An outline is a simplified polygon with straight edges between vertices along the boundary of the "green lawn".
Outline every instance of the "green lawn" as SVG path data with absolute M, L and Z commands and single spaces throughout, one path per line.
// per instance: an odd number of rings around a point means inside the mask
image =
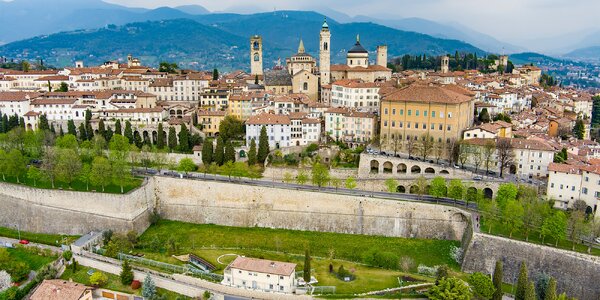
M 253 249 L 274 251 L 284 253 L 303 254 L 307 245 L 311 251 L 312 256 L 335 258 L 358 262 L 363 262 L 363 256 L 367 251 L 374 249 L 396 253 L 399 257 L 411 257 L 414 261 L 414 271 L 419 264 L 431 266 L 445 264 L 454 269 L 459 269 L 459 265 L 450 257 L 450 247 L 455 246 L 460 247 L 459 241 L 414 239 L 317 232 L 279 229 L 230 227 L 207 224 L 196 224 L 165 220 L 161 220 L 144 232 L 140 238 L 140 245 L 144 246 L 156 237 L 166 247 L 168 239 L 174 239 L 180 252 L 190 251 L 193 247 L 199 248 L 203 247 Z
M 133 290 L 130 286 L 121 284 L 119 276 L 112 274 L 104 272 L 108 278 L 108 282 L 103 288 L 120 292 L 139 295 L 141 294 L 141 289 Z M 86 285 L 90 285 L 89 279 L 89 275 L 87 275 L 87 271 L 91 268 L 79 265 L 75 274 L 70 267 L 66 269 L 61 278 L 66 280 L 71 279 L 76 282 L 81 283 Z M 191 299 L 181 295 L 161 288 L 157 288 L 158 294 L 162 295 L 166 295 L 168 300 Z
M 57 257 L 49 253 L 45 253 L 41 255 L 43 253 L 35 253 L 38 251 L 25 249 L 21 247 L 7 249 L 10 257 L 13 261 L 23 262 L 27 264 L 31 270 L 38 270 L 47 264 L 55 260 Z
M 556 246 L 556 241 L 551 238 L 546 238 L 542 244 L 542 239 L 540 238 L 539 231 L 530 231 L 528 242 L 537 244 L 541 244 L 548 246 L 553 247 L 571 251 L 573 250 L 573 244 L 571 241 L 564 239 L 559 240 L 557 247 Z M 499 236 L 508 237 L 510 236 L 510 233 L 503 224 L 493 220 L 491 234 Z M 588 246 L 581 244 L 575 244 L 575 251 L 586 254 L 591 254 L 591 255 L 600 256 L 600 249 L 595 248 L 591 248 L 591 252 L 588 253 Z M 526 239 L 524 232 L 519 231 L 515 231 L 512 235 L 512 239 L 518 240 L 525 241 Z M 488 221 L 487 223 L 482 217 L 481 222 L 481 232 L 489 233 Z
M 85 183 L 77 180 L 72 183 L 70 189 L 67 183 L 55 181 L 55 185 L 54 189 L 58 189 L 78 191 L 93 191 L 102 192 L 102 188 L 98 186 L 89 185 L 89 190 Z M 52 185 L 50 181 L 46 180 L 39 180 L 34 184 L 33 180 L 31 180 L 23 176 L 20 180 L 20 184 L 22 184 L 33 187 L 45 189 L 52 189 Z M 134 189 L 139 187 L 143 181 L 143 178 L 139 177 L 134 177 L 131 181 L 124 185 L 123 189 L 124 193 L 126 193 Z M 117 185 L 111 184 L 105 187 L 104 193 L 121 194 L 121 188 Z M 5 179 L 4 182 L 13 183 L 17 183 L 16 177 L 6 177 L 6 181 Z M 2 178 L 0 175 L 0 181 Z
M 59 246 L 62 244 L 69 244 L 76 240 L 80 236 L 66 235 L 49 234 L 37 233 L 33 233 L 24 231 L 20 231 L 20 238 L 28 240 L 32 242 L 50 245 Z M 19 238 L 19 232 L 16 228 L 12 228 L 0 227 L 0 236 L 12 238 L 17 239 Z

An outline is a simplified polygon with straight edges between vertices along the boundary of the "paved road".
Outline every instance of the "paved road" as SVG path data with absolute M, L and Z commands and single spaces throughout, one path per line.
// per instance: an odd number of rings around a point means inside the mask
M 423 202 L 448 205 L 459 206 L 475 210 L 477 209 L 477 204 L 473 202 L 466 203 L 464 200 L 456 200 L 448 198 L 437 198 L 432 196 L 400 193 L 394 193 L 375 191 L 369 191 L 353 189 L 326 187 L 319 187 L 307 185 L 300 185 L 291 183 L 287 183 L 279 181 L 269 181 L 265 179 L 261 179 L 237 178 L 213 174 L 191 173 L 185 174 L 172 171 L 147 169 L 138 169 L 137 172 L 141 174 L 178 178 L 184 178 L 198 180 L 238 183 L 249 185 L 280 188 L 284 189 L 332 193 L 344 195 L 382 198 L 394 200 Z

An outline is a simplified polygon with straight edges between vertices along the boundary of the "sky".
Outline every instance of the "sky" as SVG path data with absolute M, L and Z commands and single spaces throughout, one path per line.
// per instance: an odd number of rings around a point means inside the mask
M 580 32 L 600 28 L 597 15 L 600 10 L 600 0 L 294 0 L 257 0 L 253 1 L 229 0 L 104 0 L 108 2 L 133 7 L 153 8 L 163 6 L 174 6 L 192 4 L 201 5 L 211 11 L 231 11 L 249 13 L 249 12 L 288 9 L 312 10 L 325 7 L 353 16 L 364 15 L 380 19 L 387 19 L 417 17 L 443 23 L 456 22 L 504 41 L 516 43 Z

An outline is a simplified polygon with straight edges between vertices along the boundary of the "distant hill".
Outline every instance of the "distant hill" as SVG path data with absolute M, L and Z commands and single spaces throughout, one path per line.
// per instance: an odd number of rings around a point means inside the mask
M 553 63 L 562 62 L 565 60 L 533 52 L 522 52 L 524 53 L 510 54 L 509 59 L 514 63 L 512 64 L 520 65 L 532 63 L 536 65 Z
M 198 5 L 180 5 L 182 6 L 173 7 L 176 9 L 185 13 L 193 15 L 197 15 L 208 14 L 211 12 L 202 6 Z
M 248 15 L 228 14 L 211 14 L 199 16 L 186 15 L 186 19 L 140 22 L 118 26 L 111 25 L 103 28 L 71 31 L 37 37 L 0 46 L 0 55 L 10 57 L 22 57 L 30 59 L 44 59 L 47 63 L 58 66 L 72 65 L 75 60 L 82 60 L 87 64 L 96 64 L 111 59 L 122 58 L 130 53 L 142 59 L 145 64 L 156 65 L 162 60 L 177 62 L 186 67 L 199 68 L 248 68 L 249 36 L 256 34 L 263 35 L 264 45 L 265 68 L 270 68 L 279 57 L 283 60 L 296 52 L 299 40 L 303 39 L 308 52 L 317 57 L 319 34 L 324 16 L 313 12 L 281 11 L 274 13 L 264 13 Z M 346 51 L 355 43 L 356 35 L 360 34 L 362 45 L 374 53 L 377 45 L 388 44 L 389 58 L 407 53 L 435 55 L 458 52 L 473 52 L 484 54 L 482 50 L 461 41 L 435 38 L 424 34 L 403 31 L 372 23 L 356 23 L 340 24 L 331 19 L 328 22 L 332 31 L 332 59 L 335 63 L 344 61 Z M 143 12 L 155 14 L 178 14 L 177 10 L 165 8 L 165 9 Z
M 591 46 L 593 47 L 588 47 L 577 49 L 566 54 L 565 53 L 565 57 L 580 60 L 594 62 L 600 62 L 600 46 Z

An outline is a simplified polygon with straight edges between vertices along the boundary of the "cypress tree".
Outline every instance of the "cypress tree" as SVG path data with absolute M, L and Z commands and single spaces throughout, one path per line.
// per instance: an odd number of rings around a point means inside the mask
M 50 132 L 53 132 L 51 133 L 56 134 L 56 132 L 54 124 L 52 123 L 50 126 Z
M 84 141 L 87 140 L 87 137 L 85 125 L 84 123 L 80 123 L 79 128 L 79 137 L 80 141 Z
M 257 160 L 257 152 L 255 139 L 252 139 L 250 144 L 250 148 L 248 152 L 248 165 L 252 166 L 256 164 Z
M 172 125 L 169 129 L 168 140 L 168 146 L 170 151 L 172 151 L 176 149 L 177 147 L 177 137 L 175 128 Z
M 98 134 L 103 137 L 106 141 L 107 141 L 111 140 L 106 137 L 106 130 L 105 125 L 103 119 L 100 119 L 99 123 L 98 124 Z
M 141 136 L 137 130 L 136 130 L 133 135 L 134 145 L 135 143 L 136 147 L 141 148 L 143 144 L 143 141 Z
M 126 121 L 124 133 L 124 136 L 128 139 L 129 143 L 134 143 L 134 139 L 132 127 L 130 122 L 128 121 Z
M 223 140 L 221 136 L 220 135 L 217 139 L 216 147 L 214 151 L 214 162 L 218 165 L 220 166 L 223 165 L 224 161 L 224 144 Z
M 115 125 L 115 127 L 114 134 L 123 135 L 122 130 L 122 128 L 120 120 L 116 120 Z
M 77 136 L 77 132 L 76 127 L 73 120 L 68 120 L 67 127 L 67 133 L 73 135 L 73 136 Z
M 556 287 L 557 283 L 555 279 L 552 276 L 546 289 L 544 300 L 556 300 L 557 297 L 556 292 Z
M 258 148 L 257 159 L 259 163 L 264 164 L 265 161 L 269 153 L 269 145 L 268 140 L 267 131 L 265 126 L 262 126 L 259 138 L 259 143 Z
M 529 282 L 527 285 L 524 296 L 524 300 L 537 300 L 536 294 L 535 291 L 535 287 L 533 282 Z
M 202 153 L 202 161 L 205 166 L 209 166 L 213 161 L 213 145 L 212 140 L 205 140 L 203 144 Z
M 50 128 L 46 114 L 41 114 L 39 120 L 39 124 L 38 128 L 43 131 L 50 130 Z
M 189 132 L 186 125 L 182 123 L 181 128 L 178 136 L 179 138 L 179 147 L 180 151 L 186 153 L 190 151 L 189 138 Z
M 308 247 L 305 251 L 304 270 L 303 274 L 303 278 L 306 283 L 309 283 L 311 279 L 311 266 L 310 261 L 311 259 Z
M 114 133 L 111 127 L 109 125 L 108 128 L 106 132 L 106 136 L 105 140 L 108 142 L 110 142 L 110 139 L 111 141 L 113 134 L 114 136 Z
M 94 135 L 94 132 L 92 128 L 91 123 L 88 122 L 86 125 L 86 130 L 87 138 L 88 140 L 92 140 Z
M 3 118 L 3 115 L 0 111 L 0 133 L 5 133 Z
M 517 283 L 515 295 L 515 300 L 524 300 L 525 298 L 526 289 L 527 289 L 529 283 L 526 264 L 525 262 L 522 262 L 520 267 L 520 271 Z
M 25 129 L 25 122 L 23 117 L 19 118 L 19 124 L 18 124 L 21 128 Z
M 213 76 L 213 80 L 218 80 L 219 78 L 219 74 L 218 69 L 214 68 L 212 76 Z
M 503 266 L 501 261 L 497 261 L 495 267 L 493 274 L 493 283 L 496 290 L 495 291 L 492 297 L 492 300 L 502 300 L 503 293 L 502 289 L 503 273 Z
M 61 137 L 64 136 L 64 131 L 62 125 L 60 125 L 59 130 L 59 134 Z
M 165 144 L 164 135 L 164 131 L 162 121 L 158 126 L 157 140 L 156 142 L 157 148 L 162 149 L 164 148 Z
M 9 131 L 9 122 L 8 115 L 4 114 L 2 117 L 2 133 L 5 133 Z
M 225 163 L 230 162 L 235 162 L 236 158 L 235 157 L 235 151 L 233 146 L 231 142 L 230 141 L 226 143 L 224 154 L 224 159 Z

